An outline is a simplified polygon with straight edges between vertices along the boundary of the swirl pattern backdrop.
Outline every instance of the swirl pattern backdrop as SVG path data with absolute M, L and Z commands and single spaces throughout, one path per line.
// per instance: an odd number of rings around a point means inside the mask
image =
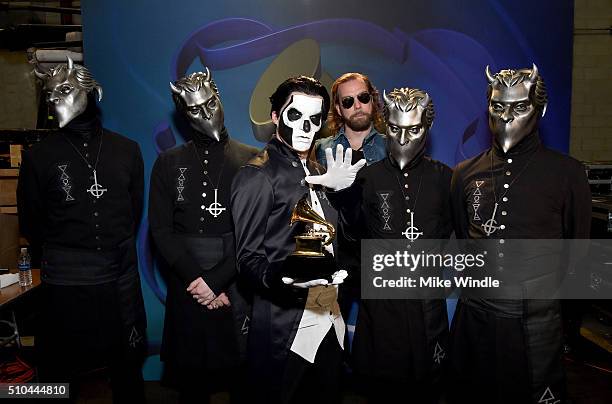
M 168 85 L 169 81 L 207 66 L 212 71 L 224 104 L 227 128 L 231 136 L 242 142 L 261 147 L 271 129 L 265 112 L 274 86 L 290 75 L 311 73 L 327 85 L 344 72 L 355 71 L 366 73 L 380 90 L 407 86 L 426 89 L 435 102 L 436 121 L 431 130 L 429 152 L 435 158 L 451 166 L 482 151 L 491 144 L 486 114 L 486 64 L 494 71 L 508 67 L 538 66 L 548 88 L 549 105 L 541 126 L 541 136 L 545 144 L 564 153 L 569 149 L 572 49 L 573 1 L 431 0 L 427 2 L 298 0 L 289 2 L 270 0 L 255 2 L 243 0 L 169 2 L 161 0 L 104 1 L 84 0 L 82 4 L 84 32 L 85 63 L 104 87 L 105 99 L 101 104 L 104 126 L 138 141 L 142 149 L 147 174 L 159 153 L 185 141 L 181 134 L 185 129 L 177 118 Z M 146 380 L 156 380 L 162 375 L 159 357 L 166 287 L 159 274 L 145 219 L 139 233 L 139 259 L 148 319 L 149 356 L 144 371 Z

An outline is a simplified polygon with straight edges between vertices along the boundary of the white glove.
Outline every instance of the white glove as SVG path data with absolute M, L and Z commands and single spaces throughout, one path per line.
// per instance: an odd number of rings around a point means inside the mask
M 330 285 L 329 281 L 325 279 L 317 279 L 304 282 L 295 283 L 293 278 L 283 277 L 282 280 L 286 285 L 290 285 L 297 288 L 310 288 L 312 287 Z M 332 276 L 332 280 L 331 285 L 337 285 L 341 284 L 348 275 L 347 270 L 342 270 L 335 272 Z
M 344 154 L 343 160 L 343 146 L 339 143 L 336 149 L 336 158 L 334 159 L 332 155 L 332 149 L 328 147 L 325 151 L 327 162 L 327 171 L 324 175 L 306 176 L 305 180 L 311 184 L 319 184 L 337 191 L 347 188 L 353 183 L 359 170 L 366 164 L 366 159 L 361 159 L 355 164 L 351 166 L 352 156 L 352 148 L 349 147 Z

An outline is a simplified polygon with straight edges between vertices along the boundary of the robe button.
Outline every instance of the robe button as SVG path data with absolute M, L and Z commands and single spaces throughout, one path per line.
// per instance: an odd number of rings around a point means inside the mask
M 408 177 L 408 173 L 404 173 L 404 175 L 403 173 L 404 177 Z
M 407 188 L 405 189 L 409 188 L 409 185 L 407 184 L 405 184 L 404 187 L 405 188 Z
M 502 224 L 501 226 L 500 224 L 500 229 L 504 230 L 506 226 Z
M 202 197 L 206 198 L 204 197 L 206 197 L 206 193 L 202 193 Z
M 201 209 L 204 210 L 205 208 L 205 206 L 203 205 L 201 205 Z
M 199 233 L 202 234 L 203 233 L 203 229 L 199 229 Z
M 512 158 L 509 158 L 507 161 L 508 163 L 512 163 L 513 162 Z
M 504 217 L 505 215 L 506 217 L 507 213 L 506 211 L 502 211 L 501 213 Z
M 504 173 L 508 176 L 512 175 L 511 174 L 511 172 L 510 171 L 506 171 L 506 173 Z
M 510 188 L 509 187 L 509 184 L 505 184 L 502 186 L 506 189 Z
M 504 197 L 501 199 L 505 202 L 509 201 L 508 200 L 508 197 Z
M 203 222 L 205 220 L 204 217 L 200 217 L 200 221 Z
M 303 186 L 305 186 L 305 179 L 301 179 L 300 181 L 300 185 Z
M 295 161 L 293 161 L 292 164 L 293 167 L 297 167 L 300 165 Z

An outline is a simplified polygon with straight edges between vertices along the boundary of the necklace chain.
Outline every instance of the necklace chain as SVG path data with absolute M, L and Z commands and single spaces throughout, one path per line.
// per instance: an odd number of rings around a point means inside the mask
M 223 155 L 224 155 L 220 169 L 216 185 L 208 174 L 207 166 L 206 168 L 203 163 L 199 153 L 198 154 L 197 146 L 193 143 L 195 155 L 203 170 L 204 175 L 206 176 L 213 186 L 214 189 L 218 189 L 221 180 L 223 175 L 223 171 L 226 159 L 227 154 L 225 148 L 230 148 L 229 139 L 226 145 L 224 145 L 224 151 Z
M 100 131 L 100 140 L 97 154 L 95 162 L 93 166 L 93 168 L 91 164 L 86 158 L 86 157 L 82 155 L 76 146 L 70 140 L 65 134 L 62 134 L 65 140 L 72 146 L 75 151 L 81 158 L 86 164 L 88 168 L 94 170 L 92 171 L 96 171 L 101 151 L 101 148 L 103 140 L 102 131 Z

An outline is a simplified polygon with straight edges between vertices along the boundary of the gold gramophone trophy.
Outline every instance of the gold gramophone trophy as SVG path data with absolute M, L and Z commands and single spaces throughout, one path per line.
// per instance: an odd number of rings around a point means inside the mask
M 295 236 L 296 244 L 295 251 L 290 255 L 298 257 L 324 257 L 323 247 L 330 244 L 334 239 L 336 230 L 332 224 L 324 219 L 312 208 L 308 202 L 306 193 L 296 204 L 292 213 L 290 221 L 290 226 L 297 222 L 303 222 L 326 227 L 328 230 L 318 231 L 313 227 L 309 229 L 307 233 Z
M 306 193 L 297 203 L 292 213 L 290 221 L 290 226 L 297 222 L 305 222 L 313 225 L 306 233 L 295 236 L 296 244 L 295 251 L 286 258 L 283 272 L 283 276 L 293 278 L 296 282 L 305 281 L 316 279 L 331 279 L 332 274 L 336 271 L 336 267 L 334 259 L 332 255 L 325 252 L 323 247 L 332 243 L 336 231 L 333 225 L 324 219 L 312 208 L 308 202 Z M 315 230 L 314 225 L 324 226 L 327 230 Z

